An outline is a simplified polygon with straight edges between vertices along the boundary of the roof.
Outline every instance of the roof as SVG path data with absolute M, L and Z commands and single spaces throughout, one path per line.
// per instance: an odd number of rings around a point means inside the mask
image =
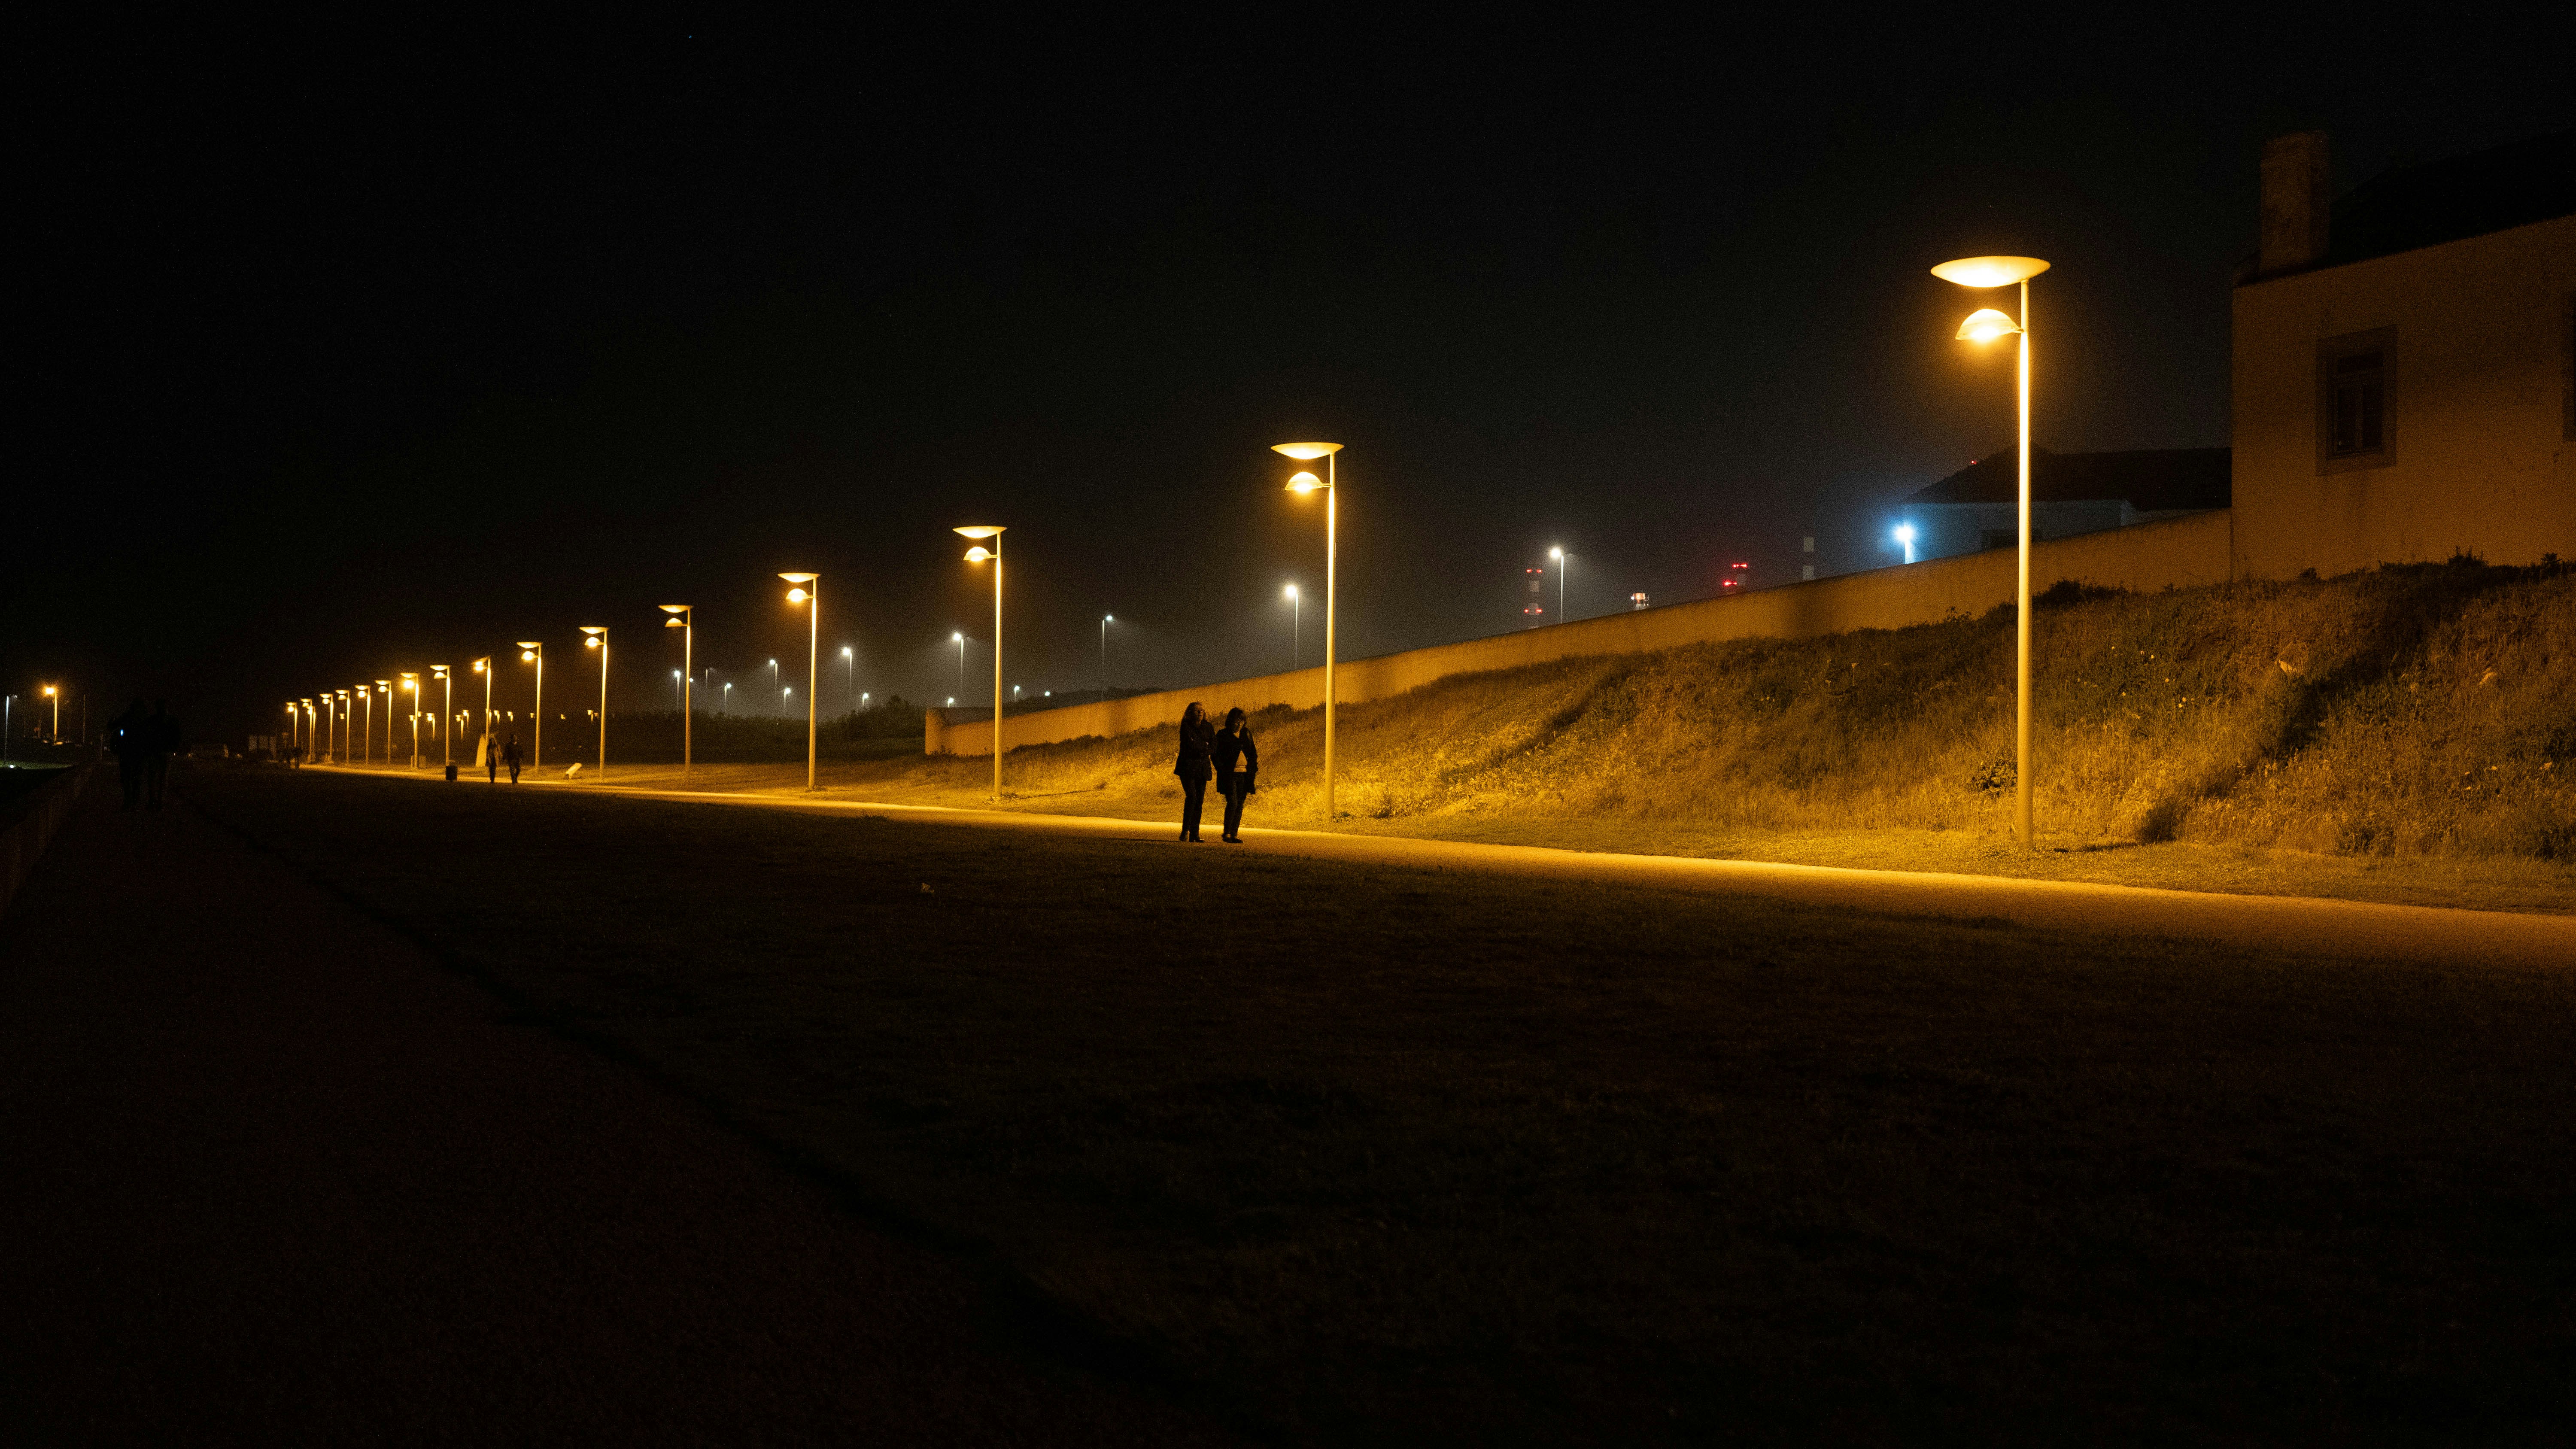
M 2392 167 L 2333 202 L 2326 253 L 2315 266 L 2336 266 L 2576 214 L 2576 130 L 2569 130 L 2428 164 Z
M 2231 449 L 2216 448 L 2064 454 L 2033 448 L 2032 489 L 2034 502 L 2125 501 L 2139 512 L 2224 508 L 2230 505 Z M 2005 448 L 1903 499 L 1906 505 L 2009 503 L 2018 502 L 2017 451 Z

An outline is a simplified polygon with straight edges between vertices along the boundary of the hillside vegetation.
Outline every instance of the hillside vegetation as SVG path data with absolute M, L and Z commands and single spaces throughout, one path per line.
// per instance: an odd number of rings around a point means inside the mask
M 2284 583 L 2247 583 L 2133 596 L 2057 586 L 2036 613 L 2038 805 L 2044 842 L 2203 841 L 2353 855 L 2439 855 L 2576 861 L 2576 570 L 2491 568 L 2467 560 Z M 1472 815 L 1682 821 L 1722 828 L 1805 832 L 1898 829 L 2007 833 L 2012 799 L 2013 612 L 2007 606 L 1982 617 L 1800 640 L 1744 640 L 1458 676 L 1340 714 L 1341 813 L 1428 825 Z M 1171 792 L 1168 730 L 1013 750 L 1007 770 L 1022 799 L 1093 792 L 1103 800 Z M 1266 824 L 1316 819 L 1321 712 L 1272 709 L 1254 719 L 1264 758 L 1258 814 Z M 923 761 L 914 777 L 980 772 L 981 763 Z

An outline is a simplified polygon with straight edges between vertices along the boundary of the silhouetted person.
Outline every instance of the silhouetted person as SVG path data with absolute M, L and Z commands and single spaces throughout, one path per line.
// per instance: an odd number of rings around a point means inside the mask
M 118 758 L 123 810 L 133 810 L 142 802 L 149 768 L 148 756 L 153 744 L 153 721 L 142 698 L 136 697 L 126 712 L 109 724 L 109 748 Z
M 147 724 L 148 748 L 145 758 L 149 810 L 161 810 L 171 757 L 184 748 L 182 727 L 176 717 L 169 713 L 167 700 L 156 702 L 155 710 Z
M 1194 701 L 1187 706 L 1180 728 L 1178 755 L 1173 773 L 1181 780 L 1184 797 L 1180 841 L 1198 842 L 1205 790 L 1211 774 L 1213 734 L 1202 705 Z
M 521 760 L 520 748 L 514 734 L 504 748 L 503 758 L 507 766 L 511 781 L 514 785 L 519 783 Z
M 496 783 L 499 764 L 499 748 L 487 732 L 481 742 L 480 752 L 487 769 L 487 783 Z
M 1229 843 L 1242 843 L 1239 835 L 1245 801 L 1254 790 L 1258 765 L 1257 750 L 1242 708 L 1230 709 L 1223 728 L 1212 739 L 1212 761 L 1219 790 L 1225 801 L 1222 839 Z

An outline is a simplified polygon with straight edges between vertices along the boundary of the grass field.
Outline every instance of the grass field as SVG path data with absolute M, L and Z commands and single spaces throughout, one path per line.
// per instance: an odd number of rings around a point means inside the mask
M 838 1183 L 870 1212 L 988 1256 L 1125 1356 L 1270 1438 L 1293 1443 L 2122 1440 L 2550 1442 L 2576 1416 L 2576 988 L 2568 974 L 2412 969 L 1816 909 L 1705 893 L 1404 870 L 1364 871 L 1245 851 L 667 804 L 556 790 L 437 789 L 309 773 L 210 770 L 189 779 L 187 796 L 565 1028 L 629 1054 Z

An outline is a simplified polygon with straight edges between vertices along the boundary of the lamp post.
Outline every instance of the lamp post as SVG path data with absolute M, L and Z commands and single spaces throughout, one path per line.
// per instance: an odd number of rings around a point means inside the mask
M 391 706 L 392 683 L 388 680 L 380 679 L 375 681 L 376 690 L 383 696 L 387 706 L 386 761 L 390 765 L 394 722 Z
M 317 764 L 329 758 L 332 745 L 337 742 L 337 717 L 336 702 L 331 691 L 327 690 L 320 697 L 326 738 L 317 754 Z
M 1104 614 L 1100 622 L 1101 684 L 1102 703 L 1107 701 L 1106 645 L 1105 634 L 1107 624 L 1114 621 L 1114 615 Z
M 819 670 L 819 575 L 811 572 L 781 572 L 777 576 L 793 585 L 787 595 L 789 603 L 807 606 L 809 615 L 808 771 L 807 791 L 818 790 L 816 759 L 816 686 Z
M 730 690 L 735 687 L 733 683 L 727 682 L 721 686 L 720 701 L 720 713 L 729 713 L 729 698 Z
M 491 700 L 493 677 L 496 671 L 492 666 L 491 656 L 484 656 L 473 660 L 473 671 L 484 676 L 486 697 L 484 712 L 484 726 L 480 748 L 485 752 L 484 759 L 478 759 L 477 763 L 482 765 L 497 745 L 491 738 L 493 727 L 493 712 Z
M 60 701 L 59 686 L 51 684 L 42 686 L 42 694 L 52 701 L 52 716 L 49 734 L 49 742 L 59 743 L 59 713 Z
M 369 684 L 363 681 L 354 686 L 362 705 L 358 738 L 359 765 L 363 767 L 372 762 L 372 707 L 374 696 Z
M 580 626 L 580 632 L 585 636 L 584 647 L 598 649 L 601 663 L 600 683 L 598 767 L 600 775 L 605 778 L 605 749 L 609 655 L 607 626 Z
M 1285 586 L 1284 597 L 1292 604 L 1292 673 L 1302 661 L 1302 600 L 1297 586 L 1292 583 Z
M 959 647 L 959 667 L 958 690 L 962 694 L 965 687 L 965 677 L 966 647 L 962 631 L 953 632 L 952 637 Z
M 1327 529 L 1327 612 L 1324 669 L 1324 731 L 1323 800 L 1326 825 L 1334 820 L 1333 799 L 1335 756 L 1335 677 L 1337 590 L 1337 455 L 1343 445 L 1325 441 L 1275 444 L 1272 450 L 1294 460 L 1311 461 L 1320 458 L 1327 462 L 1326 476 L 1319 480 L 1311 471 L 1300 471 L 1287 484 L 1288 491 L 1304 494 L 1320 489 L 1326 493 Z
M 523 662 L 532 662 L 535 667 L 535 705 L 532 711 L 533 726 L 529 772 L 532 777 L 541 771 L 542 743 L 542 691 L 544 652 L 542 641 L 520 641 Z
M 1983 290 L 2018 284 L 2021 316 L 2018 322 L 1995 309 L 1979 309 L 1964 320 L 1955 337 L 1982 343 L 2007 335 L 2018 336 L 2017 401 L 2017 482 L 2018 504 L 2016 735 L 2016 831 L 2025 850 L 2033 847 L 2033 786 L 2036 769 L 2032 746 L 2031 703 L 2031 663 L 2032 611 L 2030 580 L 2031 518 L 2030 393 L 2031 372 L 2030 319 L 2030 279 L 2047 270 L 2050 263 L 2033 257 L 1983 256 L 1945 262 L 1930 269 L 1935 276 L 1966 288 Z
M 855 665 L 854 652 L 852 646 L 844 645 L 840 651 L 845 663 L 845 702 L 854 713 L 857 706 L 857 697 L 855 689 Z
M 1899 544 L 1903 551 L 1903 561 L 1908 564 L 1916 562 L 1915 547 L 1917 532 L 1911 523 L 1903 523 L 1891 530 L 1891 537 Z
M 442 742 L 443 765 L 453 765 L 452 733 L 454 724 L 452 667 L 443 664 L 433 666 L 433 677 L 444 684 L 443 705 L 439 728 Z
M 783 696 L 781 689 L 777 662 L 774 658 L 767 661 L 773 676 L 773 715 L 783 713 Z
M 1566 622 L 1566 596 L 1568 557 L 1564 549 L 1559 546 L 1550 548 L 1549 556 L 1557 562 L 1557 570 L 1560 582 L 1560 609 L 1557 623 Z
M 657 606 L 668 616 L 664 627 L 682 629 L 684 637 L 684 665 L 682 673 L 681 701 L 683 718 L 683 764 L 684 780 L 691 774 L 693 758 L 693 701 L 694 679 L 693 646 L 693 606 L 681 604 Z
M 399 674 L 402 689 L 413 694 L 412 708 L 408 712 L 412 728 L 413 744 L 411 768 L 416 771 L 420 766 L 420 756 L 418 736 L 420 715 L 419 676 L 415 671 Z M 390 730 L 391 718 L 389 709 L 388 763 L 390 761 Z
M 990 742 L 993 756 L 993 801 L 1001 801 L 1003 700 L 1002 687 L 1002 658 L 1003 563 L 1001 553 L 1003 526 L 974 525 L 956 527 L 951 531 L 970 539 L 989 539 L 990 547 L 979 545 L 970 549 L 964 557 L 969 563 L 980 563 L 989 559 L 993 566 L 995 609 L 995 637 L 992 648 L 994 676 Z

